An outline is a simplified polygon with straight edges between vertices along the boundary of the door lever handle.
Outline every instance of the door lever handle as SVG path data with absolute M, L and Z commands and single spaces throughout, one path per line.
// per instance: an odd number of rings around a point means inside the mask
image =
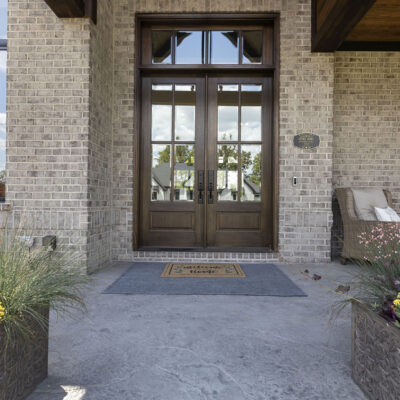
M 198 204 L 203 204 L 204 202 L 204 196 L 203 194 L 204 190 L 204 171 L 202 170 L 198 170 Z
M 212 170 L 208 170 L 208 204 L 213 204 L 213 200 L 214 182 L 214 171 Z

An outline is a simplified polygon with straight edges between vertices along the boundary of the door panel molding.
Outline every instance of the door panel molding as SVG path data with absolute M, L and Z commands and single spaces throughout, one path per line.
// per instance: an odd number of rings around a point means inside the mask
M 254 231 L 261 232 L 261 224 L 260 213 L 254 212 L 216 212 L 217 218 L 216 229 L 218 232 L 229 231 L 246 231 L 250 230 Z
M 150 226 L 151 230 L 160 230 L 164 229 L 173 230 L 185 229 L 193 231 L 195 230 L 195 217 L 194 213 L 190 212 L 170 212 L 172 211 L 165 212 L 157 211 L 153 211 L 150 216 Z

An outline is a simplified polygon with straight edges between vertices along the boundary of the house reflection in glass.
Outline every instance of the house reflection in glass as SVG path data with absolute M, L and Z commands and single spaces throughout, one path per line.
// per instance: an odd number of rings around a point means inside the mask
M 174 170 L 174 178 L 175 182 L 174 191 L 174 201 L 193 201 L 194 197 L 194 165 L 188 165 L 185 163 L 176 163 Z M 152 201 L 170 201 L 171 183 L 171 169 L 169 163 L 164 163 L 157 166 L 152 169 Z

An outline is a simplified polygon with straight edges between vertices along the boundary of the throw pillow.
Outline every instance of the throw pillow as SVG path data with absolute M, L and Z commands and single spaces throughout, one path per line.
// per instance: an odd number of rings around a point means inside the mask
M 400 217 L 396 212 L 396 211 L 389 207 L 385 208 L 381 208 L 375 207 L 374 210 L 378 221 L 387 222 L 400 222 Z

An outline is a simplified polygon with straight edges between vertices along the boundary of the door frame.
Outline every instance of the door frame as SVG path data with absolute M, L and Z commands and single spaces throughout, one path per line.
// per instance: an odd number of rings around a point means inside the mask
M 181 77 L 188 73 L 193 77 L 209 73 L 225 76 L 238 76 L 251 73 L 265 74 L 273 77 L 273 114 L 272 129 L 273 134 L 272 143 L 272 186 L 273 190 L 272 199 L 273 220 L 272 235 L 272 249 L 265 248 L 266 251 L 271 250 L 278 253 L 279 219 L 279 121 L 280 111 L 279 107 L 280 95 L 280 13 L 256 13 L 212 14 L 208 13 L 190 14 L 135 14 L 134 76 L 134 121 L 133 132 L 134 136 L 133 165 L 133 250 L 137 251 L 139 247 L 140 195 L 140 133 L 142 124 L 141 119 L 142 112 L 141 103 L 142 92 L 141 81 L 143 76 L 160 76 Z M 264 43 L 264 50 L 269 52 L 271 61 L 267 64 L 257 65 L 206 65 L 189 67 L 178 65 L 143 65 L 142 60 L 145 55 L 145 48 L 150 48 L 149 35 L 142 35 L 149 25 L 171 25 L 175 27 L 212 27 L 216 26 L 221 27 L 239 28 L 245 26 L 261 25 L 271 26 L 272 43 Z M 229 251 L 246 251 L 243 249 L 229 249 Z M 272 48 L 267 45 L 272 44 Z

